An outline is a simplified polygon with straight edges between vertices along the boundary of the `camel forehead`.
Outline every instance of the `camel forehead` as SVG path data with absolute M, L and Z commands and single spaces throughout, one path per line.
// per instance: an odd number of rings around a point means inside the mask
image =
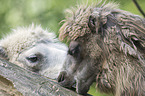
M 18 43 L 19 45 L 23 45 L 23 44 L 27 45 L 27 43 L 31 43 L 32 45 L 32 42 L 37 42 L 37 41 L 45 38 L 50 39 L 50 40 L 55 38 L 55 35 L 52 33 L 48 33 L 48 32 L 47 30 L 43 30 L 40 26 L 33 27 L 35 26 L 33 25 L 29 27 L 18 27 L 17 29 L 13 29 L 11 33 L 4 37 L 0 42 L 0 44 L 7 47 L 6 45 L 10 46 L 8 45 L 12 44 L 11 45 Z
M 15 59 L 21 51 L 29 47 L 34 45 L 39 41 L 43 39 L 46 39 L 54 42 L 58 40 L 55 39 L 55 35 L 52 33 L 48 33 L 48 31 L 46 30 L 44 30 L 40 27 L 42 26 L 36 26 L 36 27 L 32 24 L 31 26 L 27 27 L 20 27 L 16 29 L 12 30 L 12 32 L 8 35 L 3 38 L 0 42 L 0 46 L 4 47 L 5 48 L 9 58 L 11 59 L 14 55 Z
M 21 54 L 25 53 L 23 54 L 30 56 L 28 55 L 38 54 L 36 53 L 40 54 L 39 53 L 43 55 L 44 56 L 48 56 L 49 54 L 52 55 L 58 53 L 56 52 L 60 53 L 58 52 L 65 53 L 66 53 L 67 47 L 63 44 L 59 43 L 49 42 L 45 43 L 42 42 L 38 43 L 34 46 L 32 46 L 21 52 Z

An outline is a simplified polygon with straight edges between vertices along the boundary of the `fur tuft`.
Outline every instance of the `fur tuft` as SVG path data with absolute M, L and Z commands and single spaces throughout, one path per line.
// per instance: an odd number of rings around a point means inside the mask
M 0 47 L 1 45 L 4 49 L 5 48 L 6 51 L 9 59 L 11 63 L 15 62 L 19 54 L 24 50 L 27 50 L 25 49 L 33 46 L 37 43 L 43 39 L 46 39 L 51 41 L 52 42 L 56 42 L 57 40 L 56 38 L 55 40 L 55 35 L 52 33 L 48 33 L 48 31 L 47 30 L 43 30 L 40 25 L 38 26 L 34 26 L 34 24 L 33 24 L 28 27 L 18 27 L 17 29 L 13 29 L 11 33 L 4 37 L 2 38 L 4 39 L 0 40 Z
M 74 40 L 81 36 L 83 36 L 88 33 L 90 32 L 88 27 L 87 24 L 87 23 L 89 16 L 92 12 L 93 7 L 85 5 L 80 5 L 82 6 L 77 6 L 77 8 L 73 8 L 69 10 L 67 10 L 67 14 L 69 15 L 66 16 L 66 20 L 64 20 L 65 22 L 61 28 L 60 27 L 60 32 L 59 39 L 62 40 L 63 40 L 66 36 L 68 40 Z
M 109 14 L 110 12 L 108 11 L 118 8 L 118 4 L 114 3 L 110 3 L 108 4 L 107 4 L 103 6 L 101 6 L 99 5 L 101 4 L 94 5 L 96 4 L 88 5 L 84 4 L 80 5 L 75 8 L 73 8 L 66 10 L 66 13 L 67 15 L 65 20 L 62 20 L 65 22 L 62 27 L 61 27 L 59 31 L 60 31 L 59 39 L 62 40 L 67 37 L 68 42 L 70 40 L 75 40 L 80 37 L 84 36 L 86 34 L 90 33 L 90 29 L 88 27 L 88 19 L 91 14 L 95 14 L 96 16 L 100 14 L 99 12 L 104 13 L 106 14 L 101 14 L 105 16 Z M 100 6 L 100 8 L 98 8 L 99 6 Z M 107 10 L 108 12 L 108 13 L 106 12 Z

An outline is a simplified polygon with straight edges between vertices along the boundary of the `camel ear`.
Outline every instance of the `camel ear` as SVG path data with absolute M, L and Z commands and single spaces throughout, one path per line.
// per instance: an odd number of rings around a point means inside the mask
M 95 16 L 91 15 L 90 15 L 88 19 L 88 27 L 90 28 L 91 32 L 99 34 L 104 34 L 104 32 L 103 32 L 106 27 L 105 26 L 107 21 L 106 17 L 104 20 L 99 20 L 101 19 Z
M 96 31 L 96 26 L 97 26 L 96 22 L 96 18 L 95 17 L 91 15 L 90 17 L 89 15 L 88 22 L 88 27 L 90 28 L 91 32 L 95 33 Z
M 0 58 L 4 59 L 8 59 L 8 57 L 6 51 L 4 47 L 0 46 Z

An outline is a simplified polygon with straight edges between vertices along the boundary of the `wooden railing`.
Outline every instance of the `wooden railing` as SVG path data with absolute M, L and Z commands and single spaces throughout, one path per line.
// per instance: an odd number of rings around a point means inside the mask
M 57 84 L 57 82 L 48 78 L 32 72 L 24 69 L 16 65 L 4 60 L 0 59 L 0 96 L 2 95 L 11 96 L 79 96 L 79 95 L 72 91 L 64 88 Z

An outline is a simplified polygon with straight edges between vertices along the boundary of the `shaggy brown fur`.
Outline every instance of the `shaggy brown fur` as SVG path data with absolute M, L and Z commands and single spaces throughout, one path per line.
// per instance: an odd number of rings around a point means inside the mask
M 66 37 L 68 41 L 75 41 L 79 43 L 83 49 L 83 59 L 85 59 L 89 60 L 88 65 L 89 66 L 95 66 L 95 71 L 93 68 L 93 74 L 97 74 L 96 77 L 97 87 L 102 91 L 107 92 L 111 92 L 116 96 L 145 96 L 145 40 L 145 19 L 144 19 L 137 15 L 132 14 L 128 12 L 118 9 L 118 5 L 114 3 L 107 3 L 109 4 L 102 5 L 100 6 L 99 4 L 95 6 L 93 5 L 89 6 L 85 5 L 81 5 L 68 11 L 66 18 L 63 25 L 60 29 L 60 34 L 59 38 L 63 41 Z M 80 74 L 83 74 L 81 68 L 77 67 L 79 69 L 75 69 L 75 73 L 76 74 L 72 73 L 75 78 L 79 78 Z M 86 75 L 90 73 L 88 71 L 88 73 Z M 92 58 L 90 59 L 87 58 Z

